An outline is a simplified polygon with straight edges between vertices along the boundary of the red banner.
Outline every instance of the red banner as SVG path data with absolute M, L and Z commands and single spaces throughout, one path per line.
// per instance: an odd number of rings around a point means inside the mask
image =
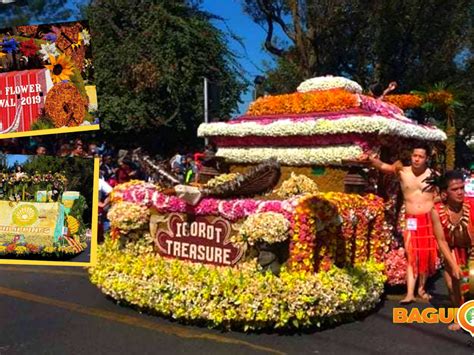
M 199 216 L 179 214 L 170 214 L 168 218 L 165 222 L 159 224 L 155 241 L 156 246 L 159 254 L 166 257 L 171 257 L 183 260 L 225 266 L 233 265 L 239 261 L 243 254 L 243 249 L 230 243 L 230 239 L 231 235 L 237 233 L 232 228 L 230 222 L 220 217 L 208 216 Z
M 46 95 L 52 84 L 49 71 L 45 69 L 29 70 L 0 73 L 0 122 L 1 124 L 0 131 L 6 131 L 15 125 L 15 118 L 19 113 L 19 122 L 18 127 L 12 131 L 26 131 L 31 130 L 31 126 L 37 119 L 40 114 L 45 102 Z

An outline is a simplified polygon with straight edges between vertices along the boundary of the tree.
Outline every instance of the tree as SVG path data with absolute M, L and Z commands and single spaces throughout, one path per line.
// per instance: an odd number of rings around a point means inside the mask
M 26 25 L 35 23 L 40 24 L 62 22 L 70 20 L 72 17 L 79 16 L 80 12 L 80 6 L 84 5 L 88 0 L 17 0 L 16 2 L 5 5 L 1 5 L 0 10 L 0 28 L 4 28 L 21 25 Z
M 240 93 L 245 86 L 239 74 L 235 59 L 227 48 L 224 34 L 210 24 L 210 15 L 200 11 L 196 6 L 185 1 L 156 1 L 152 2 L 121 0 L 98 0 L 93 2 L 88 11 L 93 38 L 94 61 L 99 98 L 99 108 L 101 120 L 101 128 L 121 142 L 132 142 L 136 145 L 152 145 L 161 151 L 186 146 L 195 146 L 199 142 L 196 137 L 197 126 L 203 121 L 203 77 L 220 85 L 220 118 L 229 115 L 238 105 Z
M 321 0 L 242 0 L 245 10 L 254 20 L 265 28 L 267 33 L 265 48 L 279 58 L 284 58 L 283 63 L 291 63 L 297 66 L 303 78 L 330 74 L 350 77 L 366 86 L 374 81 L 388 82 L 397 79 L 402 89 L 407 90 L 445 80 L 458 71 L 456 57 L 472 43 L 472 26 L 473 12 L 468 10 L 474 7 L 472 0 L 449 2 L 442 0 L 393 0 L 368 2 L 360 0 L 353 1 Z M 288 46 L 277 46 L 276 43 L 286 43 L 277 37 L 277 27 L 284 36 Z

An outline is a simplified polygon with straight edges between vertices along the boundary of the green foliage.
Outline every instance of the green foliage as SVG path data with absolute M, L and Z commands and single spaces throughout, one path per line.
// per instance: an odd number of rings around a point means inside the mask
M 137 144 L 142 144 L 151 136 L 163 146 L 197 145 L 196 129 L 203 120 L 203 77 L 220 84 L 221 96 L 220 118 L 227 115 L 236 108 L 243 85 L 236 69 L 235 59 L 227 48 L 224 34 L 211 24 L 207 14 L 200 12 L 183 1 L 131 2 L 127 0 L 95 0 L 88 11 L 93 38 L 94 62 L 99 98 L 99 112 L 102 127 L 106 132 L 126 136 L 128 141 L 138 138 Z
M 69 20 L 75 16 L 80 16 L 79 7 L 88 2 L 86 0 L 26 0 L 0 6 L 0 28 L 4 28 L 12 26 L 45 23 L 55 23 Z
M 50 118 L 44 115 L 42 116 L 40 116 L 33 124 L 31 128 L 33 130 L 40 130 L 53 128 L 55 127 Z
M 76 218 L 79 223 L 79 230 L 77 234 L 82 235 L 80 236 L 85 235 L 86 231 L 86 227 L 83 218 L 84 213 L 88 208 L 88 206 L 85 198 L 81 195 L 78 199 L 75 200 L 69 214 L 70 215 L 75 218 Z

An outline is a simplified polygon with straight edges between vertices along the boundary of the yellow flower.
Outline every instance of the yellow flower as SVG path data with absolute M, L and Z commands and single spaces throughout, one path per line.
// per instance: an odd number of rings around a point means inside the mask
M 56 83 L 60 82 L 64 80 L 69 80 L 73 73 L 74 66 L 69 57 L 67 57 L 64 53 L 57 58 L 53 56 L 49 56 L 51 64 L 49 65 L 45 65 L 46 68 L 50 70 L 53 82 Z

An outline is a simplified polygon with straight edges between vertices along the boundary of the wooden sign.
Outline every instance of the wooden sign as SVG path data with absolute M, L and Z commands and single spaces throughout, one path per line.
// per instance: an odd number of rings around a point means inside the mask
M 15 119 L 19 112 L 19 125 L 16 131 L 28 131 L 39 116 L 44 105 L 47 92 L 53 86 L 49 70 L 45 69 L 28 70 L 0 73 L 0 131 L 3 131 L 15 125 Z
M 155 243 L 159 254 L 166 257 L 170 257 L 194 262 L 225 266 L 234 265 L 240 260 L 243 254 L 243 249 L 231 243 L 229 238 L 236 233 L 230 222 L 220 217 L 208 216 L 198 216 L 174 213 L 169 215 L 167 219 L 157 225 L 157 229 Z

